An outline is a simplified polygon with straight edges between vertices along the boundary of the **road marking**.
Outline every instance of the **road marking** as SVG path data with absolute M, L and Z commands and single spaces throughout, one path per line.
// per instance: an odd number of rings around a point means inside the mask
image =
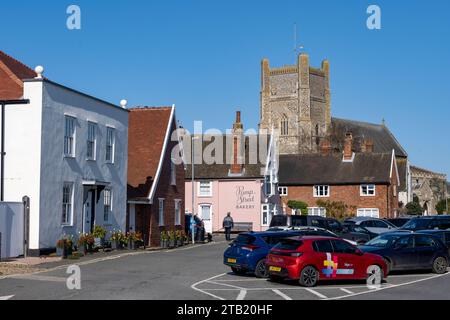
M 67 279 L 63 277 L 49 276 L 42 276 L 36 275 L 30 274 L 32 275 L 23 274 L 25 275 L 18 275 L 10 278 L 12 278 L 12 279 L 31 280 L 39 281 L 56 282 L 66 282 Z
M 410 285 L 413 284 L 440 277 L 447 275 L 449 275 L 449 273 L 444 273 L 446 274 L 441 274 L 422 279 L 411 281 L 404 283 L 395 285 L 393 284 L 389 286 L 382 287 L 374 290 L 370 290 L 358 293 L 351 294 L 343 296 L 331 298 L 328 298 L 328 300 L 335 300 L 342 299 L 359 295 L 376 292 L 376 291 L 380 291 L 393 288 Z
M 239 293 L 239 294 L 236 299 L 237 300 L 244 300 L 247 293 L 247 290 L 241 290 Z
M 340 288 L 340 290 L 344 292 L 350 294 L 352 294 L 355 293 L 345 288 Z
M 8 296 L 4 296 L 0 297 L 0 301 L 5 301 L 10 299 L 14 297 L 14 295 L 10 295 Z
M 196 286 L 201 283 L 209 281 L 227 274 L 228 273 L 222 273 L 224 274 L 217 275 L 209 278 L 205 280 L 202 280 L 190 286 L 194 290 L 210 296 L 216 298 L 214 299 L 222 300 L 226 300 L 223 298 L 208 292 L 204 290 L 198 289 Z
M 283 298 L 283 299 L 287 300 L 291 300 L 293 299 L 279 290 L 277 289 L 272 289 L 272 291 Z
M 238 279 L 222 280 L 214 280 L 214 282 L 241 282 L 258 281 L 266 281 L 267 283 L 267 279 L 249 278 L 251 279 L 242 279 L 236 280 Z
M 307 291 L 313 294 L 322 299 L 327 299 L 328 297 L 312 289 L 308 288 L 303 288 Z

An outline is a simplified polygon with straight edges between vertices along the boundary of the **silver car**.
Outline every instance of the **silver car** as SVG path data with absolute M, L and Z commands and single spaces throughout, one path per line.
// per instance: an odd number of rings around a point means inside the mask
M 380 234 L 393 231 L 396 231 L 398 228 L 394 225 L 388 221 L 380 219 L 367 217 L 354 217 L 356 218 L 352 218 L 346 219 L 344 223 L 357 225 L 365 228 L 371 232 L 375 233 L 376 234 Z

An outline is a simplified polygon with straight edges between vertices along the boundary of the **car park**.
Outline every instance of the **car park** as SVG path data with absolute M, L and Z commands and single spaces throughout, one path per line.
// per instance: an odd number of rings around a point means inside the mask
M 268 255 L 266 263 L 269 271 L 270 279 L 274 281 L 285 279 L 298 280 L 301 286 L 310 287 L 316 286 L 319 280 L 357 280 L 366 279 L 370 276 L 375 275 L 379 277 L 380 281 L 387 276 L 387 268 L 384 259 L 377 255 L 363 252 L 343 239 L 324 237 L 304 236 L 306 237 L 294 237 L 284 239 L 274 246 Z
M 364 252 L 378 254 L 384 258 L 386 262 L 389 271 L 408 270 L 431 269 L 434 273 L 441 274 L 446 272 L 450 258 L 448 250 L 444 243 L 436 237 L 430 234 L 418 233 L 393 232 L 380 235 L 380 236 L 359 247 Z
M 294 227 L 304 227 L 308 226 L 317 227 L 329 230 L 336 233 L 340 232 L 342 229 L 342 224 L 338 220 L 331 218 L 326 218 L 321 216 L 305 215 L 276 215 L 272 217 L 270 225 L 270 230 L 276 230 L 274 229 L 282 230 L 291 229 Z
M 349 218 L 344 221 L 344 224 L 351 224 L 363 227 L 370 231 L 371 232 L 380 235 L 380 234 L 397 230 L 397 227 L 389 222 L 381 219 L 376 218 L 364 217 L 356 217 L 352 218 Z
M 443 230 L 450 229 L 450 215 L 443 215 L 441 216 L 426 216 L 413 218 L 400 228 L 400 230 L 411 231 L 417 231 L 431 229 L 438 229 Z

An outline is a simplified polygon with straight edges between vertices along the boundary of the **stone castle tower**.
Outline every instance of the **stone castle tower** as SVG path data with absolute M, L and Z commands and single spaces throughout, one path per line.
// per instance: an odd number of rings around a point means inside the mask
M 261 69 L 260 122 L 259 128 L 270 130 L 274 128 L 279 136 L 279 154 L 293 154 L 317 152 L 322 139 L 327 136 L 331 123 L 331 106 L 330 97 L 329 62 L 324 60 L 320 69 L 310 67 L 308 55 L 303 53 L 298 56 L 298 64 L 276 68 L 270 68 L 268 59 L 262 60 Z

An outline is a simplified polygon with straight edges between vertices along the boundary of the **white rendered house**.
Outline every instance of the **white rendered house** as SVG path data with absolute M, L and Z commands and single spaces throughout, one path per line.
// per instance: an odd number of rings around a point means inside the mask
M 28 247 L 31 256 L 56 247 L 57 240 L 64 234 L 73 234 L 77 239 L 79 232 L 92 232 L 94 225 L 101 225 L 109 229 L 118 229 L 125 230 L 126 222 L 128 134 L 128 112 L 125 101 L 121 102 L 121 106 L 117 106 L 42 78 L 41 73 L 30 79 L 20 79 L 20 71 L 16 73 L 23 86 L 23 99 L 29 99 L 29 104 L 7 106 L 5 116 L 5 172 L 4 191 L 5 201 L 22 201 L 22 196 L 28 196 L 30 200 Z M 2 64 L 0 58 L 0 69 L 6 65 L 8 61 Z M 13 79 L 15 70 L 13 65 L 11 72 Z M 0 87 L 5 86 L 5 81 L 0 81 Z M 37 68 L 38 73 L 44 71 Z

